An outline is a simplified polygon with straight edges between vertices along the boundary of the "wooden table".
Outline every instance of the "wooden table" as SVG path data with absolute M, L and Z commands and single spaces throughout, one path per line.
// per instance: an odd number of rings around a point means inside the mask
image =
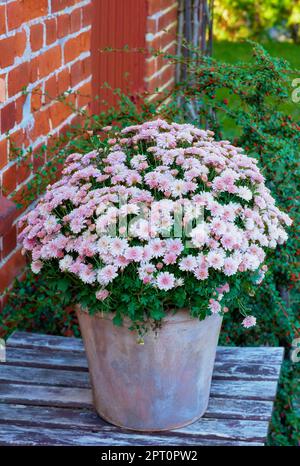
M 7 362 L 0 364 L 0 445 L 96 445 L 100 446 L 147 445 L 185 446 L 192 445 L 263 445 L 266 441 L 283 355 L 283 348 L 263 347 L 218 347 L 208 410 L 203 418 L 191 425 L 164 433 L 143 434 L 126 431 L 108 424 L 98 417 L 93 409 L 86 358 L 81 339 L 16 332 L 7 341 Z

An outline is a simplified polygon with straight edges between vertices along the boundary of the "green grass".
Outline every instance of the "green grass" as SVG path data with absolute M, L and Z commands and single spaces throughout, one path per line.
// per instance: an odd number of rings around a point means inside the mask
M 251 44 L 245 42 L 214 41 L 214 51 L 213 55 L 216 59 L 229 62 L 230 63 L 234 63 L 238 61 L 248 61 L 251 57 Z M 261 43 L 267 51 L 274 57 L 281 57 L 288 61 L 293 68 L 300 70 L 300 50 L 300 46 L 291 43 L 269 42 Z M 299 72 L 299 78 L 300 76 L 300 71 Z
M 231 63 L 244 62 L 252 61 L 252 48 L 251 44 L 244 42 L 214 41 L 213 57 L 220 61 Z M 300 78 L 300 46 L 291 43 L 269 42 L 261 43 L 271 56 L 280 57 L 288 61 L 292 68 L 296 70 L 290 77 L 290 81 L 295 78 Z M 291 90 L 289 99 L 284 104 L 280 105 L 280 109 L 286 113 L 292 115 L 296 121 L 300 121 L 300 102 L 296 103 L 292 101 L 292 94 L 293 88 L 291 84 L 290 88 Z M 234 122 L 230 121 L 225 117 L 222 117 L 224 126 L 231 137 L 235 137 L 238 133 L 238 129 Z M 225 91 L 219 91 L 219 94 L 222 98 L 229 97 Z M 231 101 L 236 101 L 239 105 L 239 100 L 232 96 L 231 97 Z

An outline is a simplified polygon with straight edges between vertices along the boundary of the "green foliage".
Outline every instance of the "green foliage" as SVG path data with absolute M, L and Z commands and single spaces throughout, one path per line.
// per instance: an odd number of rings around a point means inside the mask
M 200 60 L 200 56 L 188 65 L 191 84 L 182 83 L 176 92 L 178 98 L 184 99 L 188 104 L 180 107 L 180 119 L 187 118 L 188 105 L 194 105 L 195 111 L 191 119 L 194 124 L 199 125 L 205 121 L 219 138 L 234 138 L 235 144 L 245 148 L 249 155 L 256 157 L 259 161 L 272 193 L 276 196 L 279 206 L 289 213 L 294 220 L 294 225 L 291 230 L 288 246 L 275 251 L 271 266 L 276 268 L 277 284 L 299 279 L 299 262 L 296 257 L 299 253 L 299 203 L 300 173 L 299 158 L 300 126 L 282 108 L 284 103 L 289 99 L 291 91 L 289 75 L 292 71 L 284 60 L 272 58 L 261 46 L 256 45 L 253 52 L 255 61 L 250 65 L 242 62 L 235 65 L 229 65 L 209 58 Z
M 10 290 L 8 301 L 4 309 L 0 314 L 0 337 L 8 337 L 14 330 L 18 329 L 51 334 L 57 334 L 67 336 L 79 336 L 80 334 L 74 309 L 68 296 L 62 291 L 55 291 L 49 285 L 48 280 L 44 278 L 42 274 L 37 277 L 31 271 L 27 271 L 24 280 L 15 279 L 14 287 Z
M 300 19 L 300 7 L 299 2 L 292 0 L 215 0 L 214 16 L 215 20 L 215 35 L 217 39 L 224 40 L 238 40 L 247 38 L 260 39 L 266 37 L 270 28 L 276 28 L 279 33 L 289 36 L 294 42 L 298 43 L 300 39 L 300 31 L 299 27 Z

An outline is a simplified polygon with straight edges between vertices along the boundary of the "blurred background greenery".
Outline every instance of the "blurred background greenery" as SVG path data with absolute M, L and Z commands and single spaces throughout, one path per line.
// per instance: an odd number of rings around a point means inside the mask
M 252 59 L 252 45 L 247 42 L 248 39 L 261 43 L 270 54 L 275 57 L 281 57 L 289 62 L 292 68 L 300 70 L 300 0 L 214 0 L 214 27 L 213 58 L 231 63 Z M 300 119 L 300 105 L 296 105 L 291 101 L 284 104 L 287 112 Z M 293 79 L 300 76 L 300 71 L 289 78 Z
M 215 0 L 214 5 L 214 35 L 217 40 L 238 41 L 245 39 L 250 39 L 258 41 L 273 39 L 279 41 L 289 41 L 299 45 L 300 41 L 300 5 L 299 0 Z

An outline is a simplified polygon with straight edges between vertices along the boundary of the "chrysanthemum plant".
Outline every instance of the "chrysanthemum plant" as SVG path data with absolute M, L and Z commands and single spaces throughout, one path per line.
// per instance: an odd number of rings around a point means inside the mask
M 215 141 L 212 132 L 199 129 L 189 124 L 168 123 L 159 119 L 126 128 L 117 133 L 110 127 L 103 128 L 98 150 L 84 155 L 76 153 L 68 157 L 61 179 L 47 188 L 46 193 L 33 210 L 26 214 L 21 222 L 23 250 L 30 253 L 34 273 L 42 272 L 62 293 L 72 293 L 73 299 L 91 312 L 114 312 L 114 323 L 121 325 L 125 316 L 132 320 L 132 327 L 142 331 L 151 323 L 159 323 L 165 315 L 183 307 L 195 318 L 203 319 L 210 314 L 230 312 L 230 303 L 239 304 L 243 327 L 255 326 L 256 319 L 245 305 L 245 297 L 253 294 L 267 271 L 264 261 L 267 249 L 276 247 L 288 239 L 284 226 L 291 224 L 291 219 L 277 208 L 255 160 L 227 141 Z

